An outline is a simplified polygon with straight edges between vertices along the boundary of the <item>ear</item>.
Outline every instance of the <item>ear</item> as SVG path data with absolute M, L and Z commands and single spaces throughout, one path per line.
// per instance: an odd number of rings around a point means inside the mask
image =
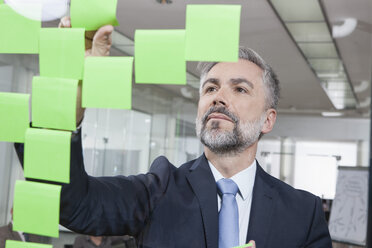
M 270 132 L 273 128 L 276 121 L 277 111 L 274 109 L 271 108 L 266 111 L 266 118 L 263 126 L 261 130 L 262 133 L 265 134 Z

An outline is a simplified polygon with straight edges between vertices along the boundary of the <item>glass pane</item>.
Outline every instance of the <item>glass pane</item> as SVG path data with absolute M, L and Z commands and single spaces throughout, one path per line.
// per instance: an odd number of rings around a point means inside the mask
M 331 43 L 300 43 L 298 44 L 300 48 L 307 58 L 338 58 L 338 55 L 336 50 L 334 44 L 330 42 Z
M 317 72 L 337 73 L 341 71 L 343 71 L 343 69 L 341 61 L 338 59 L 310 59 L 308 60 L 313 69 Z
M 271 0 L 272 3 L 278 12 L 281 17 L 284 21 L 324 21 L 324 17 L 318 2 L 318 0 L 308 0 L 304 1 L 294 0 Z
M 330 33 L 327 26 L 325 22 L 320 22 L 322 23 L 286 23 L 286 25 L 289 31 L 294 38 L 296 42 L 331 42 L 332 40 Z

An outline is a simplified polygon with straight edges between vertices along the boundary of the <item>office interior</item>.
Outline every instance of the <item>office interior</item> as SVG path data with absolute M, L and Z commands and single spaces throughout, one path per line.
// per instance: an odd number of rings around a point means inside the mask
M 185 12 L 187 4 L 238 4 L 242 6 L 240 29 L 240 45 L 254 49 L 275 69 L 281 83 L 281 97 L 279 105 L 277 122 L 272 132 L 263 136 L 259 143 L 257 160 L 267 172 L 297 188 L 306 190 L 324 199 L 324 208 L 329 218 L 336 193 L 339 167 L 352 167 L 368 171 L 370 151 L 370 123 L 372 36 L 372 1 L 368 0 L 206 0 L 174 0 L 170 1 L 156 0 L 118 0 L 117 16 L 120 26 L 115 27 L 111 56 L 134 56 L 134 33 L 136 29 L 185 29 Z M 187 62 L 187 85 L 173 85 L 133 84 L 132 110 L 104 109 L 87 109 L 82 126 L 84 156 L 87 173 L 96 176 L 129 175 L 146 172 L 154 159 L 163 154 L 176 166 L 198 157 L 204 150 L 195 133 L 195 122 L 199 92 L 199 75 L 196 62 Z M 31 93 L 32 77 L 39 75 L 38 55 L 0 54 L 0 92 L 10 92 Z M 15 180 L 25 178 L 12 143 L 0 142 L 0 210 L 0 226 L 6 225 L 11 219 L 10 210 L 12 206 Z M 356 229 L 361 233 L 355 235 L 365 240 L 335 240 L 334 247 L 366 247 L 367 217 L 367 206 Z M 55 248 L 74 243 L 75 234 L 61 227 L 59 239 L 49 239 Z M 58 25 L 58 20 L 43 22 L 43 27 L 54 27 Z M 345 198 L 345 201 L 352 201 L 356 198 Z

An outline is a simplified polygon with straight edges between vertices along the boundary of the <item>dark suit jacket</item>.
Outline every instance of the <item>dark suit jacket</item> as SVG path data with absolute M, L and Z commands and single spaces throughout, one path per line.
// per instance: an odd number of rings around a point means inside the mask
M 81 139 L 81 133 L 72 138 L 71 147 L 71 157 L 70 184 L 63 186 L 61 196 L 61 211 L 60 220 L 61 224 L 74 231 L 97 236 L 118 235 L 128 234 L 136 237 L 139 246 L 144 248 L 153 247 L 191 247 L 196 248 L 201 247 L 218 248 L 218 222 L 217 187 L 212 173 L 204 155 L 177 168 L 170 163 L 165 157 L 159 157 L 152 163 L 149 174 L 133 176 L 101 177 L 97 178 L 88 176 L 84 169 Z M 309 193 L 295 189 L 269 175 L 258 165 L 255 180 L 247 241 L 252 239 L 256 241 L 257 248 L 273 248 L 278 247 L 295 248 L 299 247 L 318 248 L 332 248 L 331 242 L 320 199 Z

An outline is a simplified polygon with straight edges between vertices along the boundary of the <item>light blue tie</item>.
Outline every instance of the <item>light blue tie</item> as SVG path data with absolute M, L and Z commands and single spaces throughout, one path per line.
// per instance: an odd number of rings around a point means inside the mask
M 220 195 L 222 199 L 221 208 L 219 214 L 219 248 L 230 248 L 239 245 L 239 216 L 237 203 L 235 197 L 238 191 L 238 187 L 234 181 L 230 179 L 220 179 L 217 183 L 218 190 Z

